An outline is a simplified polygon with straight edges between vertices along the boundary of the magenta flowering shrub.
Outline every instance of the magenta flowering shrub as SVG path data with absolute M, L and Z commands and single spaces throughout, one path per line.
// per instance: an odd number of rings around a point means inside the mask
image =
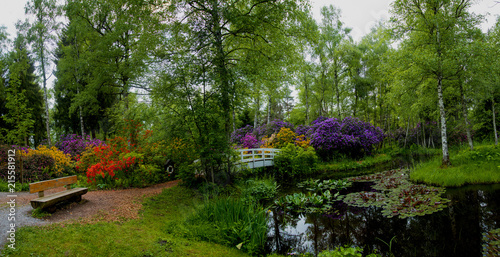
M 374 145 L 380 143 L 384 138 L 383 131 L 379 128 L 374 126 L 368 122 L 364 122 L 356 118 L 347 117 L 340 121 L 335 118 L 326 118 L 320 117 L 319 120 L 314 120 L 311 126 L 312 131 L 311 140 L 311 144 L 323 160 L 329 160 L 340 153 L 352 158 L 356 158 L 371 154 Z
M 230 141 L 232 144 L 240 144 L 243 137 L 244 137 L 248 134 L 253 132 L 254 128 L 250 125 L 246 125 L 246 126 L 236 130 L 232 132 L 231 136 Z
M 241 140 L 241 144 L 242 148 L 246 148 L 250 149 L 253 148 L 257 148 L 259 147 L 259 143 L 255 136 L 253 134 L 249 133 L 248 132 Z
M 76 160 L 78 156 L 82 154 L 88 146 L 94 147 L 105 143 L 98 139 L 91 139 L 89 134 L 86 138 L 79 135 L 73 134 L 69 135 L 62 135 L 59 140 L 55 144 L 55 146 L 64 153 L 70 155 L 73 160 Z

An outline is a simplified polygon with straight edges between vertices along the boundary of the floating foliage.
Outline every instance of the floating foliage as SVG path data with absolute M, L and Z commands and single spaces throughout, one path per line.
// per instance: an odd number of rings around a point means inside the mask
M 498 228 L 485 233 L 483 233 L 483 256 L 488 257 L 500 256 L 500 228 Z
M 341 197 L 346 204 L 357 207 L 368 207 L 372 206 L 381 207 L 386 204 L 386 198 L 385 194 L 377 192 L 371 192 L 361 191 L 363 192 L 359 192 L 351 193 L 347 195 Z
M 326 190 L 336 190 L 338 191 L 349 187 L 353 184 L 352 183 L 346 179 L 334 180 L 325 180 L 321 181 L 318 179 L 309 179 L 296 185 L 300 188 L 304 188 L 309 191 L 316 192 L 322 192 Z
M 346 204 L 359 207 L 370 207 L 368 206 L 383 207 L 382 211 L 383 215 L 390 218 L 396 216 L 403 218 L 415 216 L 421 216 L 439 211 L 445 208 L 449 200 L 440 196 L 445 192 L 443 188 L 434 187 L 425 185 L 419 185 L 413 184 L 407 180 L 408 177 L 404 170 L 393 170 L 380 173 L 352 178 L 349 180 L 360 182 L 376 182 L 372 188 L 380 192 L 361 192 L 351 193 L 341 197 Z
M 332 204 L 336 199 L 339 193 L 333 194 L 327 190 L 320 194 L 308 192 L 307 194 L 302 193 L 298 193 L 290 194 L 276 200 L 274 205 L 276 206 L 284 211 L 289 212 L 304 213 L 324 213 L 329 212 L 332 208 Z

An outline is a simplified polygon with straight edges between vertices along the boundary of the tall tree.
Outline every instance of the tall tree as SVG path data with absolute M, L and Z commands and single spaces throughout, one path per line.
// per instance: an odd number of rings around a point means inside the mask
M 231 114 L 237 99 L 241 97 L 237 92 L 243 92 L 236 87 L 247 83 L 237 83 L 236 74 L 254 74 L 254 78 L 247 76 L 246 81 L 257 86 L 274 83 L 277 81 L 265 81 L 265 67 L 260 66 L 261 71 L 252 71 L 252 69 L 242 67 L 248 56 L 263 56 L 261 64 L 266 65 L 265 58 L 271 58 L 282 49 L 289 48 L 286 39 L 300 14 L 299 10 L 303 3 L 289 0 L 283 1 L 259 1 L 249 0 L 232 2 L 215 0 L 197 0 L 195 1 L 173 1 L 175 15 L 167 15 L 174 17 L 168 32 L 165 49 L 169 50 L 164 54 L 162 71 L 163 75 L 154 95 L 174 112 L 181 114 L 185 124 L 189 124 L 192 137 L 200 147 L 201 161 L 211 180 L 215 182 L 215 175 L 224 166 L 223 170 L 228 171 L 231 165 L 229 161 L 229 137 L 231 130 Z M 260 103 L 265 101 L 256 97 Z M 173 96 L 171 92 L 178 92 Z
M 25 10 L 25 14 L 34 16 L 34 21 L 30 24 L 28 20 L 23 24 L 18 24 L 18 30 L 26 30 L 28 40 L 31 42 L 36 64 L 41 75 L 44 93 L 45 111 L 45 122 L 48 143 L 51 147 L 50 119 L 49 112 L 49 105 L 47 87 L 47 81 L 51 72 L 51 62 L 53 58 L 50 51 L 51 47 L 54 45 L 59 27 L 59 22 L 56 20 L 60 13 L 60 9 L 57 5 L 55 0 L 30 0 L 27 4 Z
M 14 43 L 14 50 L 10 52 L 6 64 L 8 69 L 6 79 L 4 85 L 6 113 L 2 114 L 2 118 L 7 124 L 2 128 L 6 133 L 6 138 L 8 142 L 20 145 L 31 145 L 31 141 L 36 145 L 40 143 L 44 137 L 43 102 L 43 95 L 39 86 L 36 82 L 35 69 L 33 63 L 28 55 L 26 44 L 23 35 L 18 35 Z
M 449 156 L 447 135 L 446 112 L 444 100 L 443 91 L 446 81 L 456 76 L 456 70 L 460 66 L 453 54 L 453 48 L 464 41 L 457 40 L 461 31 L 468 31 L 478 23 L 478 18 L 468 12 L 472 2 L 471 0 L 396 0 L 393 5 L 393 21 L 395 32 L 405 39 L 401 46 L 412 54 L 409 54 L 411 66 L 419 70 L 422 77 L 431 79 L 435 81 L 438 101 L 439 116 L 441 121 L 442 161 L 443 166 L 451 165 Z

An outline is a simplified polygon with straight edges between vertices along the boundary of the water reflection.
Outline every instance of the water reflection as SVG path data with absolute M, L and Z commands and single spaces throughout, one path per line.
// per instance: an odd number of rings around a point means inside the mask
M 368 253 L 375 249 L 379 252 L 388 253 L 390 240 L 395 237 L 391 249 L 395 256 L 465 256 L 469 257 L 482 256 L 482 233 L 486 232 L 499 227 L 500 215 L 500 184 L 495 185 L 472 186 L 456 189 L 448 189 L 444 196 L 451 200 L 450 205 L 442 211 L 428 215 L 412 217 L 404 219 L 396 218 L 387 218 L 382 215 L 380 208 L 371 207 L 365 208 L 351 207 L 341 202 L 336 202 L 336 209 L 341 211 L 337 214 L 286 215 L 282 213 L 274 213 L 270 225 L 273 228 L 269 234 L 268 249 L 283 254 L 294 252 L 308 252 L 316 254 L 320 251 L 326 249 L 332 249 L 337 246 L 350 245 L 354 244 L 364 248 Z M 359 187 L 356 190 L 366 190 Z

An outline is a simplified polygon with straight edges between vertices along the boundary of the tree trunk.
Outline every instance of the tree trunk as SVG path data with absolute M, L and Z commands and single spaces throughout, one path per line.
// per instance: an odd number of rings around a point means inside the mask
M 496 122 L 495 107 L 495 101 L 493 93 L 492 96 L 492 104 L 493 120 L 494 137 L 495 139 L 495 145 L 498 145 L 498 138 L 496 126 Z
M 257 127 L 258 123 L 258 118 L 260 107 L 260 96 L 257 96 L 256 101 L 256 105 L 254 117 L 254 130 Z
M 338 83 L 339 77 L 338 71 L 335 67 L 334 82 L 336 94 L 337 105 L 338 117 L 337 117 L 340 121 L 341 117 L 340 100 Z M 337 67 L 337 60 L 335 57 L 334 63 L 335 62 L 334 66 Z
M 440 114 L 441 126 L 442 151 L 443 156 L 442 161 L 442 166 L 445 167 L 451 165 L 449 157 L 447 137 L 446 115 L 444 105 L 442 85 L 443 76 L 442 67 L 442 52 L 439 25 L 437 25 L 436 28 L 437 52 L 439 62 L 438 65 L 437 80 L 438 102 L 438 106 Z
M 426 143 L 425 134 L 425 124 L 423 121 L 422 126 L 422 137 L 423 147 L 425 148 L 427 147 Z
M 44 99 L 45 103 L 46 126 L 47 140 L 49 148 L 53 145 L 51 143 L 50 128 L 50 123 L 49 110 L 48 95 L 46 86 L 47 82 L 46 74 L 45 70 L 44 53 L 43 49 L 40 50 L 41 61 L 41 65 L 43 80 Z
M 468 141 L 470 149 L 471 150 L 473 150 L 473 143 L 471 135 L 470 126 L 468 119 L 467 109 L 466 107 L 465 98 L 463 90 L 463 86 L 461 82 L 460 84 L 460 89 L 461 99 L 462 109 L 465 125 L 467 136 Z
M 407 141 L 409 130 L 410 120 L 409 116 L 408 119 L 405 138 L 404 144 L 404 148 L 406 148 Z
M 438 78 L 438 83 L 437 87 L 438 93 L 438 105 L 440 113 L 441 128 L 442 150 L 443 157 L 442 160 L 442 164 L 445 168 L 446 167 L 452 164 L 451 163 L 449 157 L 447 138 L 447 134 L 446 117 L 444 105 L 443 95 L 442 88 L 442 78 L 440 75 Z
M 267 124 L 271 123 L 270 122 L 270 113 L 271 99 L 271 95 L 269 95 L 268 99 L 267 114 Z
M 305 96 L 306 104 L 306 124 L 309 124 L 309 96 L 307 78 L 307 74 L 305 74 L 304 77 Z

